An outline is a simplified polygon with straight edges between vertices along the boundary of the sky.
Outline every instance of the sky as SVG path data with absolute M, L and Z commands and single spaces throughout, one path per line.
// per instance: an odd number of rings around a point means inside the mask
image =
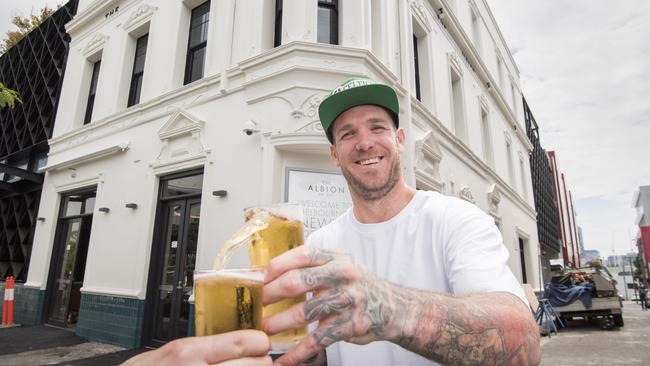
M 633 193 L 641 184 L 650 186 L 650 0 L 630 0 L 615 2 L 600 0 L 565 0 L 543 1 L 517 0 L 487 0 L 498 25 L 520 71 L 521 89 L 539 126 L 540 141 L 545 150 L 556 150 L 560 170 L 564 172 L 574 200 L 578 225 L 582 227 L 586 249 L 598 249 L 602 256 L 627 253 L 633 249 L 636 213 L 633 207 Z
M 487 0 L 490 7 L 520 71 L 521 89 L 540 128 L 540 139 L 544 149 L 556 151 L 560 170 L 564 172 L 574 200 L 578 226 L 582 226 L 586 249 L 598 249 L 602 256 L 627 253 L 633 249 L 635 211 L 632 206 L 633 191 L 641 185 L 650 185 L 650 40 L 650 0 L 628 0 L 614 3 L 603 0 L 565 0 L 543 1 L 521 0 Z M 0 0 L 0 35 L 13 28 L 10 22 L 11 15 L 27 16 L 45 5 L 56 7 L 64 0 Z
M 46 5 L 51 8 L 56 8 L 57 6 L 66 2 L 65 0 L 0 0 L 0 37 L 4 38 L 5 32 L 15 30 L 15 26 L 11 22 L 11 18 L 16 15 L 19 15 L 23 17 L 27 17 L 33 12 L 35 14 Z

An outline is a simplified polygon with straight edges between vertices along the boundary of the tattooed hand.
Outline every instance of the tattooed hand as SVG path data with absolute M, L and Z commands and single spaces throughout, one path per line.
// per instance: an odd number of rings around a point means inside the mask
M 264 299 L 265 304 L 274 303 L 280 300 L 297 296 L 308 291 L 314 291 L 314 297 L 306 302 L 295 305 L 288 310 L 265 319 L 264 329 L 267 333 L 272 334 L 301 327 L 316 320 L 320 321 L 317 329 L 301 341 L 299 345 L 279 359 L 278 363 L 285 366 L 299 364 L 314 357 L 326 347 L 338 341 L 343 340 L 358 344 L 364 344 L 377 340 L 387 340 L 391 337 L 388 326 L 394 309 L 403 309 L 405 303 L 391 291 L 394 286 L 373 276 L 346 254 L 331 252 L 304 246 L 292 250 L 272 260 L 268 266 L 265 282 Z
M 304 246 L 294 249 L 272 260 L 267 267 L 263 300 L 267 304 L 313 291 L 314 298 L 264 320 L 264 331 L 271 334 L 301 327 L 318 319 L 319 326 L 291 350 L 277 360 L 276 365 L 289 366 L 322 364 L 323 349 L 340 340 L 362 345 L 377 340 L 387 340 L 436 362 L 448 365 L 536 365 L 540 361 L 539 331 L 528 307 L 514 295 L 506 293 L 443 294 L 401 287 L 376 278 L 346 254 L 332 252 Z

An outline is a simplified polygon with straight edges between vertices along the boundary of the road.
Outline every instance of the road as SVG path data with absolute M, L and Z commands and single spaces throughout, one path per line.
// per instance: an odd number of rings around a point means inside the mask
M 610 365 L 650 365 L 650 311 L 641 311 L 640 306 L 632 302 L 625 302 L 623 310 L 624 327 L 609 331 L 600 329 L 597 322 L 588 323 L 580 319 L 569 322 L 569 326 L 560 330 L 558 335 L 553 334 L 551 338 L 543 337 L 541 342 L 542 358 L 541 366 L 553 366 Z

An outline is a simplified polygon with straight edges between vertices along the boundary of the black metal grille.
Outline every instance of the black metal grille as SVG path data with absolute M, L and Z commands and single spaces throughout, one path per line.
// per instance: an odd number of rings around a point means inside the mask
M 70 37 L 65 31 L 64 25 L 76 14 L 78 0 L 71 0 L 0 57 L 0 80 L 8 87 L 18 92 L 23 103 L 19 103 L 12 109 L 6 108 L 0 109 L 0 161 L 12 166 L 21 161 L 30 162 L 25 170 L 35 171 L 39 166 L 35 163 L 48 151 L 47 140 L 51 138 L 66 61 Z M 8 179 L 7 174 L 2 174 L 0 201 L 0 280 L 10 275 L 15 276 L 17 281 L 22 282 L 26 281 L 42 185 L 22 180 Z
M 542 247 L 557 252 L 561 251 L 561 243 L 558 230 L 557 203 L 555 191 L 556 189 L 550 163 L 546 151 L 541 147 L 538 131 L 538 126 L 524 97 L 523 102 L 527 136 L 533 145 L 533 149 L 530 158 L 530 162 L 535 206 L 537 213 L 537 221 L 539 241 Z

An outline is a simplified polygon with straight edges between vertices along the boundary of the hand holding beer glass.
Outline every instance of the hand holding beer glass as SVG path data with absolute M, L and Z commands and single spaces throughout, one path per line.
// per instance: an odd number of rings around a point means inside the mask
M 216 334 L 243 329 L 262 329 L 262 317 L 278 313 L 306 300 L 304 295 L 262 307 L 264 278 L 263 269 L 271 259 L 289 250 L 304 244 L 304 237 L 302 213 L 302 206 L 294 204 L 277 204 L 268 206 L 254 207 L 245 210 L 245 223 L 224 246 L 215 261 L 214 271 L 195 271 L 195 323 L 197 336 Z M 283 332 L 270 337 L 272 352 L 285 352 L 306 335 L 306 328 Z M 225 269 L 233 251 L 248 243 L 248 258 L 250 262 L 249 268 Z

